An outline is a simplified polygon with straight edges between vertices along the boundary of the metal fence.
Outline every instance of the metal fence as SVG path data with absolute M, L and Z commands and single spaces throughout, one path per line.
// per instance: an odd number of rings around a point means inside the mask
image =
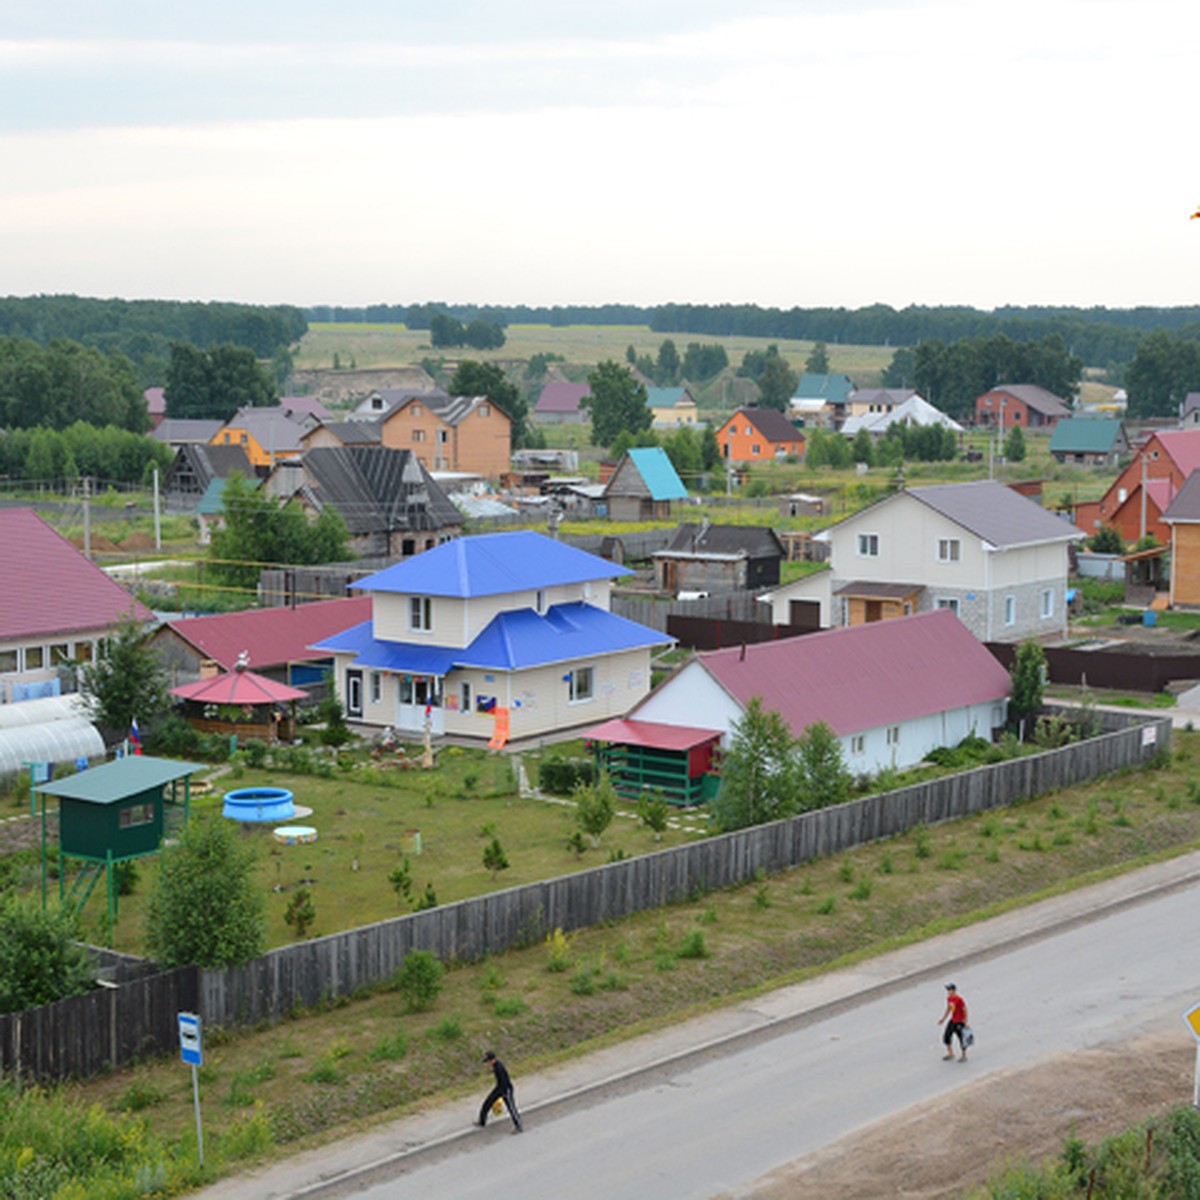
M 761 872 L 776 872 L 877 839 L 975 813 L 1140 764 L 1169 747 L 1171 720 L 1146 721 L 1104 712 L 1096 717 L 1108 732 L 1087 741 L 856 800 L 834 807 L 557 878 L 501 891 L 274 950 L 244 966 L 225 970 L 186 969 L 139 978 L 127 965 L 120 970 L 128 981 L 24 1013 L 0 1016 L 0 1070 L 47 1079 L 86 1075 L 123 1065 L 135 1057 L 170 1052 L 177 1044 L 176 1014 L 183 1009 L 198 1012 L 210 1028 L 279 1020 L 296 1008 L 353 993 L 388 980 L 412 949 L 426 949 L 444 960 L 469 960 L 540 941 L 557 927 L 569 931 L 677 902 L 702 892 L 743 883 Z

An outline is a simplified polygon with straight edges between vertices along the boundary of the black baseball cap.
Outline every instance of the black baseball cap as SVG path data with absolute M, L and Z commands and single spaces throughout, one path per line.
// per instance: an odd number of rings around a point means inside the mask
M 496 1057 L 495 1052 L 490 1050 L 485 1053 L 483 1060 L 485 1062 L 493 1061 Z
M 947 991 L 956 990 L 956 985 L 953 983 L 946 983 L 945 987 Z

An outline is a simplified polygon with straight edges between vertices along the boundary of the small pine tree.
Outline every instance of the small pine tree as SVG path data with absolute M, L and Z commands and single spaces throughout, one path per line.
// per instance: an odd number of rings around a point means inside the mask
M 1024 461 L 1026 454 L 1026 442 L 1024 433 L 1020 425 L 1013 425 L 1005 436 L 1004 445 L 1004 456 L 1007 461 L 1017 463 Z
M 485 848 L 483 854 L 483 866 L 490 871 L 493 882 L 497 877 L 498 873 L 504 869 L 508 869 L 510 864 L 498 838 L 493 837 L 491 841 Z
M 594 785 L 578 785 L 573 794 L 576 804 L 576 820 L 580 829 L 590 837 L 593 848 L 599 846 L 601 837 L 614 819 L 616 806 L 616 793 L 607 774 L 603 773 Z
M 413 883 L 410 860 L 406 857 L 393 869 L 387 877 L 398 898 L 410 903 L 412 903 Z
M 427 883 L 424 892 L 415 905 L 415 911 L 423 911 L 434 908 L 438 906 L 438 900 L 434 889 L 432 883 Z
M 661 841 L 663 833 L 667 827 L 670 811 L 670 807 L 662 796 L 661 791 L 643 793 L 639 800 L 638 807 L 638 814 L 640 821 L 654 833 L 656 842 Z
M 430 951 L 414 950 L 407 954 L 395 977 L 395 986 L 406 998 L 409 1010 L 413 1012 L 425 1011 L 433 1006 L 443 987 L 444 966 Z
M 306 936 L 309 929 L 315 920 L 316 910 L 311 893 L 307 887 L 301 887 L 293 894 L 288 903 L 285 912 L 285 922 L 294 929 L 295 937 L 302 938 Z

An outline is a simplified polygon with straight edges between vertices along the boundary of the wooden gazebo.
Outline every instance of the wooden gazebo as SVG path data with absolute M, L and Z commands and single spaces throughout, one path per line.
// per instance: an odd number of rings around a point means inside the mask
M 185 719 L 198 731 L 207 734 L 231 735 L 271 742 L 281 739 L 290 741 L 295 735 L 295 706 L 298 701 L 308 699 L 308 693 L 258 674 L 239 663 L 234 670 L 189 684 L 170 689 L 171 694 L 183 701 Z

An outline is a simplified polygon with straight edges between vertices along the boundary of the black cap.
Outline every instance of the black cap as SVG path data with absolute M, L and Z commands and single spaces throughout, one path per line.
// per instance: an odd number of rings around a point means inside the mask
M 490 1050 L 485 1053 L 483 1060 L 485 1062 L 489 1062 L 495 1060 L 496 1056 L 494 1052 Z
M 957 990 L 955 983 L 946 983 L 945 987 L 947 991 Z

